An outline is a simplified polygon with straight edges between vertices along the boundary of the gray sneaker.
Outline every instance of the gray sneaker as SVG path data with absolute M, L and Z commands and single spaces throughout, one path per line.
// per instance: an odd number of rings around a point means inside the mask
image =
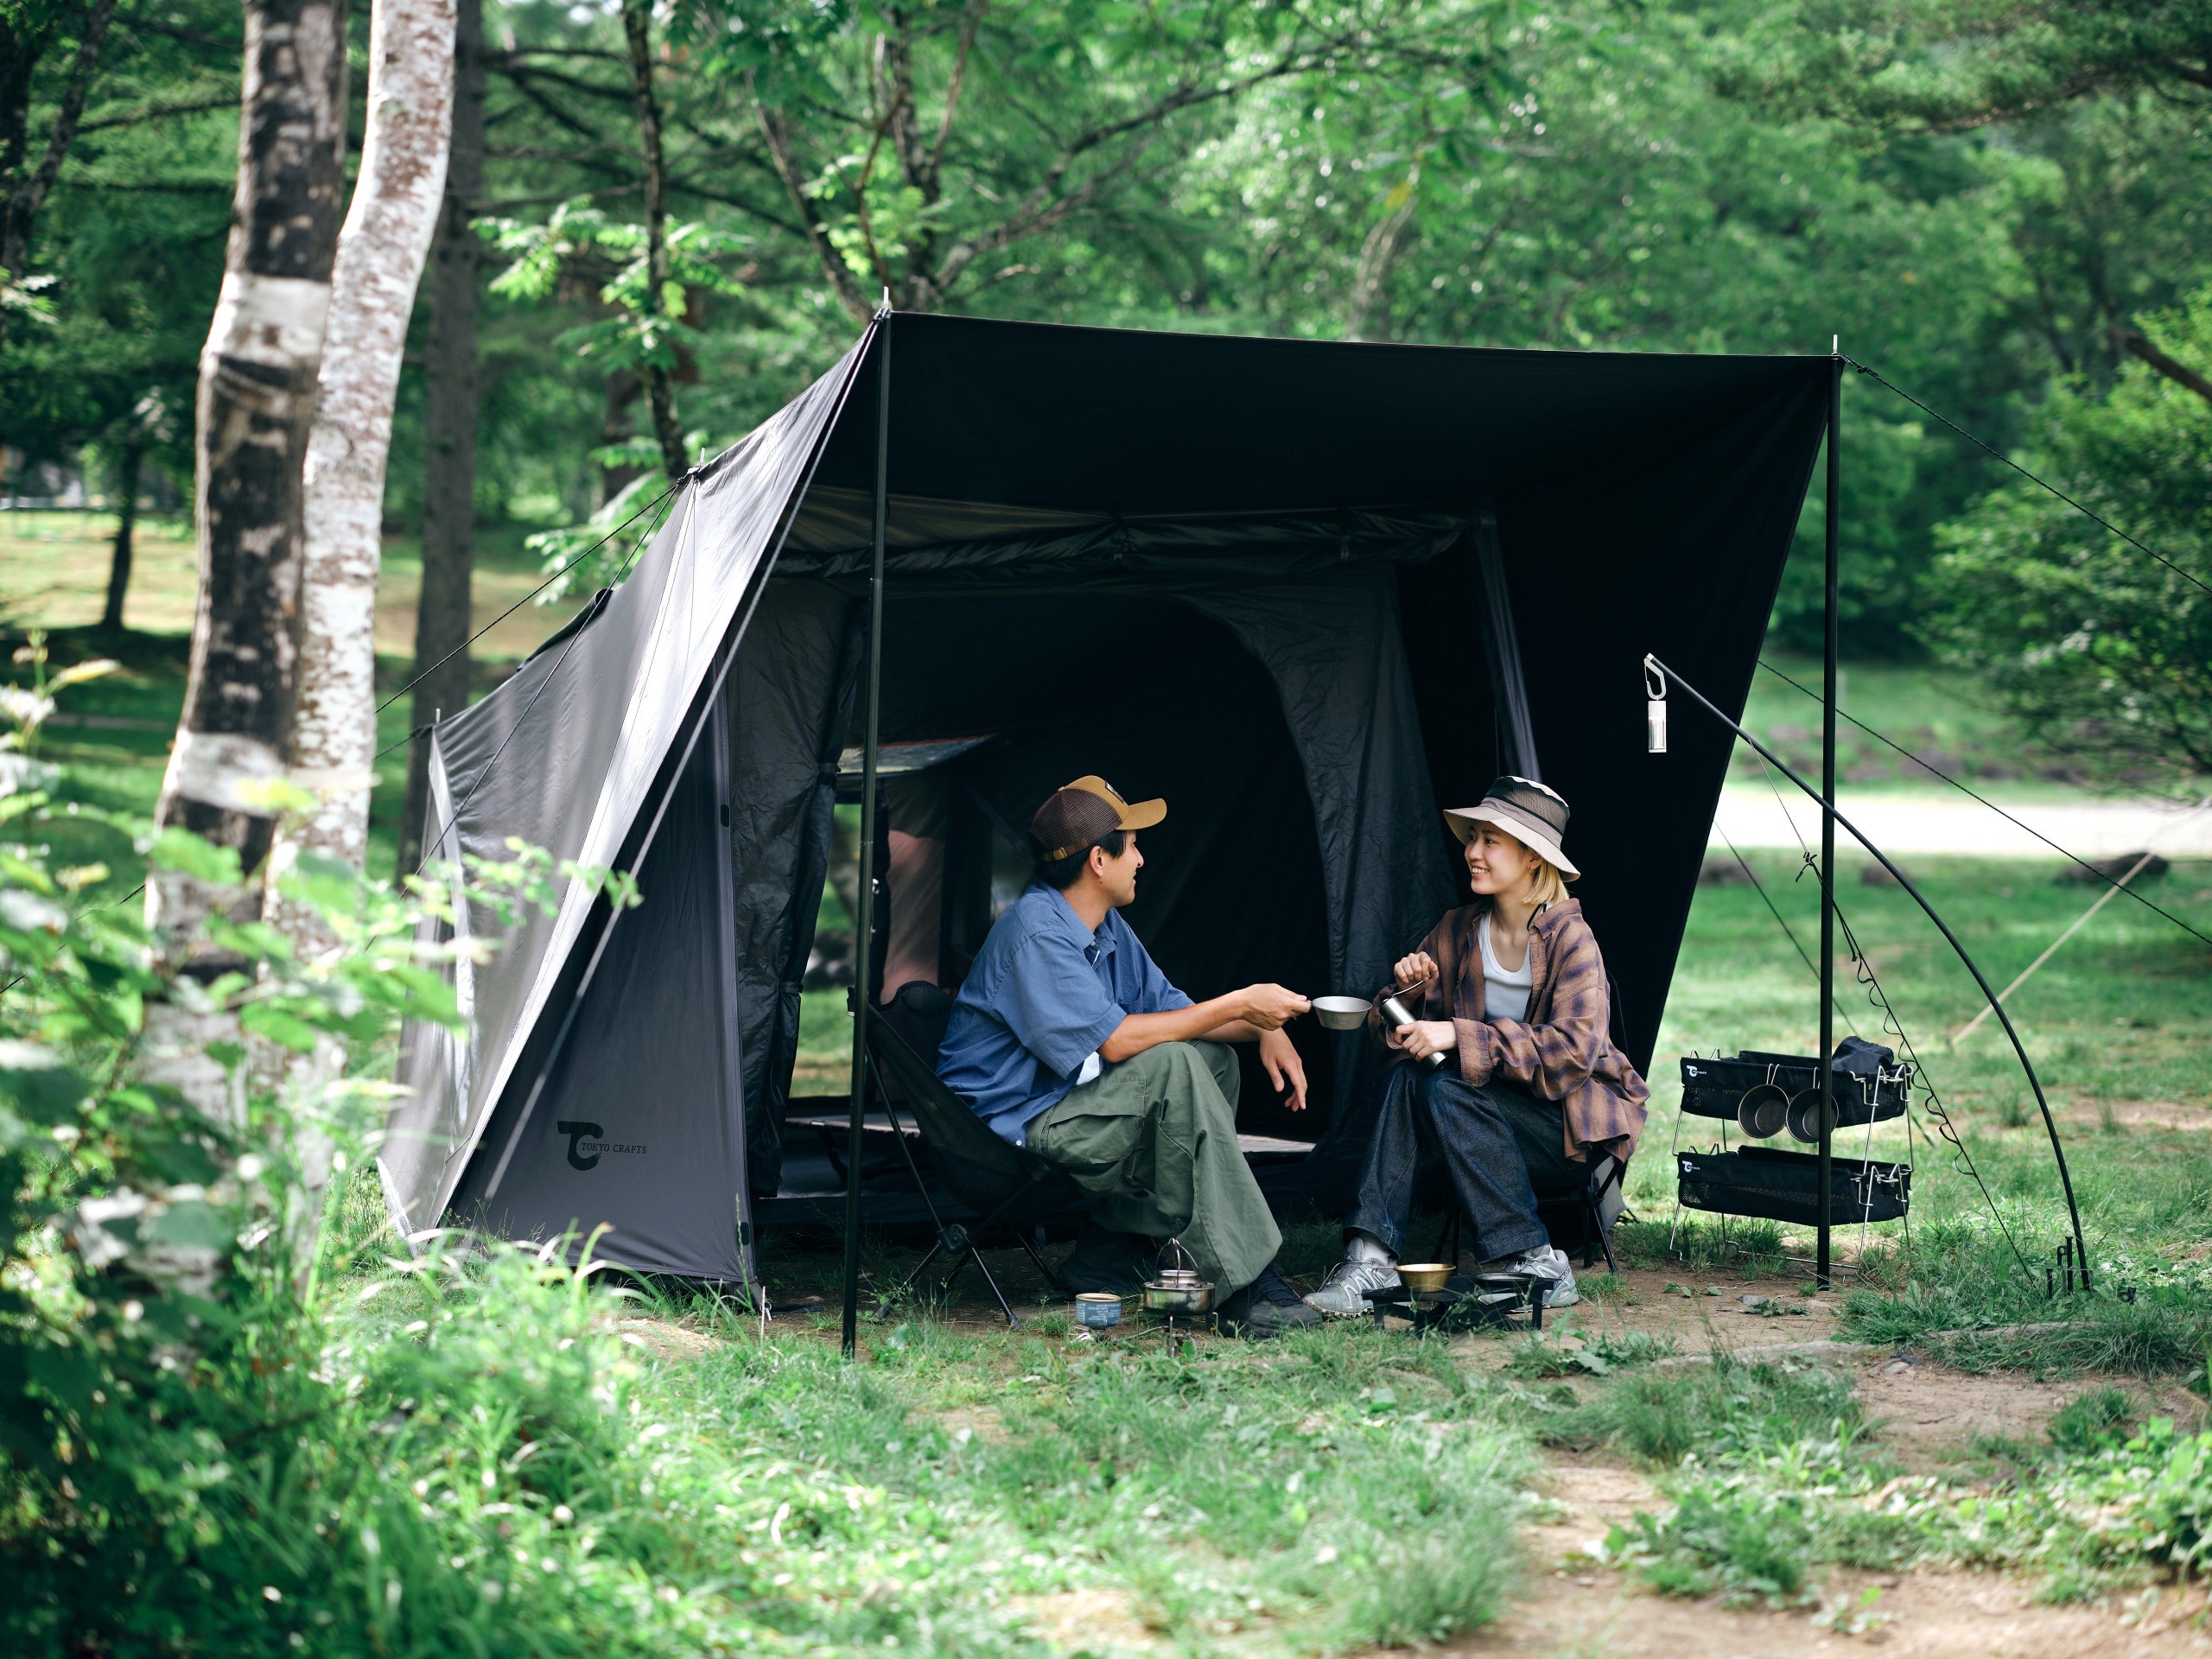
M 1356 1317 L 1373 1312 L 1368 1295 L 1371 1291 L 1396 1288 L 1401 1281 L 1395 1267 L 1387 1262 L 1344 1260 L 1332 1268 L 1320 1288 L 1303 1298 L 1307 1305 L 1324 1314 L 1334 1317 Z
M 1506 1272 L 1529 1274 L 1550 1281 L 1543 1294 L 1543 1305 L 1547 1309 L 1570 1306 L 1579 1302 L 1579 1294 L 1568 1257 L 1554 1247 L 1548 1245 L 1524 1252 L 1507 1265 Z

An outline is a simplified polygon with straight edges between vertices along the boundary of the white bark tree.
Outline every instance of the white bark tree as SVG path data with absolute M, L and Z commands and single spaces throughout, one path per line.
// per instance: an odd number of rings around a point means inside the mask
M 302 850 L 313 850 L 359 869 L 365 864 L 372 763 L 375 747 L 373 619 L 391 429 L 407 329 L 442 200 L 451 131 L 455 0 L 377 0 L 372 15 L 365 133 L 359 178 L 338 247 L 315 417 L 305 464 L 307 545 L 299 701 L 288 758 L 293 780 L 325 797 L 319 811 L 279 842 L 276 867 L 279 875 Z M 280 905 L 272 916 L 302 952 L 323 947 L 326 936 L 311 914 Z
M 156 813 L 159 826 L 182 828 L 236 852 L 245 874 L 261 867 L 273 839 L 275 810 L 255 788 L 281 775 L 298 693 L 300 598 L 305 538 L 302 470 L 315 402 L 344 188 L 345 16 L 343 0 L 253 0 L 247 5 L 238 175 L 223 287 L 200 362 L 197 417 L 197 512 L 200 579 L 184 709 Z M 205 981 L 236 965 L 208 954 L 199 929 L 216 906 L 236 902 L 235 892 L 156 865 L 147 884 L 148 916 L 176 966 Z M 225 1109 L 219 1071 L 191 1039 L 177 1081 L 204 1110 Z
M 305 461 L 306 528 L 299 702 L 286 758 L 291 780 L 321 798 L 312 815 L 280 832 L 272 854 L 267 915 L 291 941 L 296 959 L 308 959 L 335 944 L 328 926 L 313 908 L 284 900 L 276 885 L 304 851 L 364 868 L 375 746 L 374 615 L 391 428 L 409 321 L 442 202 L 451 127 L 455 0 L 377 0 L 372 12 L 365 140 L 353 197 L 339 239 L 315 414 Z M 289 1193 L 286 1225 L 299 1273 L 308 1271 L 334 1146 L 312 1112 L 293 1124 L 297 1182 Z M 342 1070 L 343 1054 L 333 1039 L 308 1053 L 283 1057 L 283 1085 L 295 1102 L 305 1102 Z
M 346 35 L 344 0 L 247 0 L 238 170 L 223 286 L 199 369 L 196 511 L 200 576 L 184 709 L 155 816 L 160 827 L 183 829 L 232 852 L 248 878 L 264 864 L 273 838 L 276 810 L 262 787 L 280 777 L 298 693 L 299 603 L 305 544 L 302 469 L 313 411 L 344 191 Z M 147 1004 L 138 1066 L 147 1082 L 174 1086 L 188 1103 L 213 1121 L 238 1125 L 244 1100 L 236 1073 L 218 1058 L 224 1046 L 241 1045 L 239 1017 L 193 989 L 246 964 L 208 943 L 205 925 L 214 912 L 245 903 L 242 891 L 205 865 L 197 873 L 156 861 L 148 870 L 147 914 L 159 964 L 179 976 L 175 990 Z M 193 1287 L 212 1282 L 220 1258 L 212 1245 L 149 1250 L 143 1268 L 158 1281 Z

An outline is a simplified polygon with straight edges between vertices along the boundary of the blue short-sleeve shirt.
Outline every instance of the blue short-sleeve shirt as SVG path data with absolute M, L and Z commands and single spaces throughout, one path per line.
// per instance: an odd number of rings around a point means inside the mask
M 1118 912 L 1110 911 L 1096 933 L 1085 926 L 1060 892 L 1034 883 L 995 922 L 957 997 L 939 1054 L 937 1075 L 1002 1138 L 1020 1146 L 1028 1123 L 1069 1093 L 1083 1068 L 1127 1016 L 1191 1007 L 1191 1000 L 1167 981 Z

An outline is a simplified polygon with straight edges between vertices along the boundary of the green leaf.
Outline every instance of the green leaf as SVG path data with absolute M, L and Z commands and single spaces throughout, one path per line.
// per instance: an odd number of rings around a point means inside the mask
M 238 1232 L 233 1220 L 215 1207 L 202 1201 L 190 1200 L 171 1205 L 150 1222 L 145 1230 L 151 1239 L 172 1244 L 219 1249 L 227 1248 L 235 1243 Z
M 321 1035 L 315 1027 L 286 1011 L 266 1003 L 249 1004 L 239 1015 L 242 1027 L 298 1053 L 312 1052 Z
M 233 887 L 242 884 L 243 875 L 237 850 L 219 846 L 189 831 L 171 826 L 160 831 L 148 854 L 149 862 L 213 885 Z
M 0 1093 L 16 1102 L 35 1122 L 49 1126 L 72 1117 L 92 1088 L 84 1077 L 61 1063 L 58 1056 L 39 1045 L 0 1039 Z

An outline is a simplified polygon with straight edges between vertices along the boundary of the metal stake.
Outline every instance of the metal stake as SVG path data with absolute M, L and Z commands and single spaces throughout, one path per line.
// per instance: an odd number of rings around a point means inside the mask
M 876 842 L 877 782 L 887 478 L 887 446 L 890 413 L 891 316 L 887 308 L 878 315 L 878 405 L 863 752 L 863 791 L 861 837 L 864 879 L 859 883 L 851 1080 L 849 1103 L 842 1347 L 848 1359 L 856 1353 L 861 1181 L 870 996 L 870 964 L 875 881 L 872 853 Z

